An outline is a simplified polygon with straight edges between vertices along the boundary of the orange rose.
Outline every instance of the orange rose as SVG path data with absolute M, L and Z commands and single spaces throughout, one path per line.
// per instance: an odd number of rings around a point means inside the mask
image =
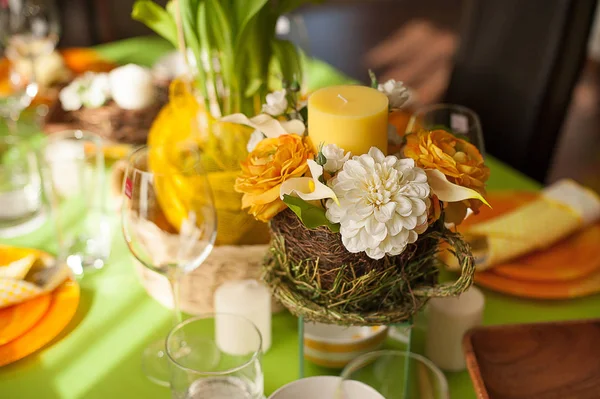
M 308 170 L 307 160 L 315 155 L 300 135 L 291 134 L 262 140 L 250 154 L 246 160 L 241 163 L 241 175 L 236 179 L 235 190 L 244 194 L 242 198 L 242 208 L 250 208 L 249 213 L 259 220 L 266 222 L 287 207 L 280 198 L 280 186 L 286 180 L 293 177 L 302 177 Z
M 436 169 L 444 173 L 450 182 L 475 190 L 483 196 L 485 195 L 485 184 L 490 174 L 489 168 L 485 165 L 482 155 L 476 147 L 468 142 L 444 130 L 435 130 L 431 131 L 423 131 L 406 135 L 406 145 L 404 151 L 404 155 L 415 160 L 417 166 L 427 169 Z M 447 210 L 446 216 L 448 221 L 459 222 L 464 218 L 467 208 L 471 208 L 476 214 L 482 203 L 479 199 L 471 199 L 457 203 L 447 204 L 445 209 Z

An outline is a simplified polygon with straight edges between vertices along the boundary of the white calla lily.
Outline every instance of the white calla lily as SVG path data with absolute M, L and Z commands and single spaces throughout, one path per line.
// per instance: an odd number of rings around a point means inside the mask
M 436 169 L 426 169 L 425 172 L 427 176 L 427 180 L 432 191 L 438 198 L 440 200 L 444 202 L 457 202 L 469 199 L 478 199 L 488 206 L 491 206 L 481 194 L 474 190 L 466 187 L 451 183 L 442 172 Z
M 280 121 L 267 114 L 260 114 L 251 118 L 249 118 L 243 114 L 239 113 L 235 113 L 224 117 L 220 119 L 223 122 L 239 124 L 249 126 L 263 133 L 268 138 L 275 138 L 287 134 L 295 134 L 302 135 L 305 130 L 305 125 L 301 120 Z
M 302 177 L 289 179 L 283 182 L 280 188 L 280 196 L 282 200 L 285 195 L 291 195 L 296 196 L 306 201 L 326 199 L 331 198 L 338 204 L 338 200 L 333 190 L 326 185 L 320 182 L 319 179 L 323 173 L 323 167 L 319 165 L 313 160 L 307 160 L 307 161 L 312 177 Z

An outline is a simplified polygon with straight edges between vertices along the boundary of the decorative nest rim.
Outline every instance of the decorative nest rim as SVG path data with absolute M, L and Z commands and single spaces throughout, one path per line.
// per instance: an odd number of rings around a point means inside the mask
M 343 246 L 340 235 L 324 227 L 307 229 L 291 211 L 287 210 L 274 217 L 270 225 L 273 236 L 263 269 L 263 277 L 277 299 L 292 313 L 309 321 L 343 325 L 388 325 L 406 322 L 433 297 L 455 296 L 463 292 L 472 284 L 475 266 L 469 245 L 462 239 L 461 235 L 446 228 L 442 218 L 432 226 L 401 254 L 396 256 L 387 256 L 379 260 L 368 258 L 365 253 L 351 254 Z M 439 260 L 437 256 L 443 242 L 456 257 L 461 265 L 461 276 L 452 284 L 437 284 Z

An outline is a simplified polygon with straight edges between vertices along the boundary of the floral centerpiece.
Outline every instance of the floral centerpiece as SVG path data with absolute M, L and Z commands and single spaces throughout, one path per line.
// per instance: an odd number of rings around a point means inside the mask
M 369 325 L 398 323 L 409 319 L 432 296 L 458 295 L 472 284 L 474 265 L 470 249 L 459 234 L 446 227 L 446 214 L 461 214 L 460 209 L 470 208 L 475 212 L 485 201 L 485 185 L 489 172 L 479 151 L 473 145 L 447 131 L 439 130 L 415 132 L 406 136 L 402 153 L 387 154 L 387 114 L 402 106 L 409 96 L 400 82 L 389 81 L 379 85 L 374 79 L 373 88 L 346 86 L 323 89 L 310 96 L 306 105 L 293 90 L 281 91 L 268 96 L 262 114 L 249 118 L 240 113 L 228 116 L 222 120 L 248 125 L 255 129 L 248 144 L 250 153 L 243 163 L 234 188 L 242 194 L 242 207 L 259 220 L 268 222 L 272 233 L 271 248 L 264 267 L 264 277 L 278 299 L 292 312 L 309 320 L 340 324 Z M 444 245 L 454 252 L 462 268 L 461 276 L 452 284 L 438 284 L 438 253 Z

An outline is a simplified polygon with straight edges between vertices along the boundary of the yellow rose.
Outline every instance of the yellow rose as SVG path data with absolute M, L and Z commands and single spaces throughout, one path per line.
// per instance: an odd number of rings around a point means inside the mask
M 249 213 L 259 220 L 266 222 L 285 209 L 286 205 L 280 198 L 280 186 L 285 180 L 295 177 L 302 177 L 308 170 L 307 159 L 312 158 L 314 155 L 310 148 L 299 135 L 291 134 L 262 140 L 241 164 L 242 174 L 236 179 L 235 190 L 244 194 L 242 198 L 242 208 L 250 208 Z
M 436 169 L 443 173 L 450 182 L 472 189 L 485 196 L 485 184 L 490 174 L 490 170 L 485 164 L 482 156 L 478 149 L 467 141 L 463 140 L 444 130 L 435 130 L 431 131 L 421 131 L 406 136 L 406 145 L 404 151 L 404 155 L 415 160 L 417 166 L 427 169 Z M 471 208 L 476 214 L 482 203 L 479 199 L 470 199 L 458 203 L 446 204 L 446 220 L 457 223 L 464 218 L 467 208 Z

